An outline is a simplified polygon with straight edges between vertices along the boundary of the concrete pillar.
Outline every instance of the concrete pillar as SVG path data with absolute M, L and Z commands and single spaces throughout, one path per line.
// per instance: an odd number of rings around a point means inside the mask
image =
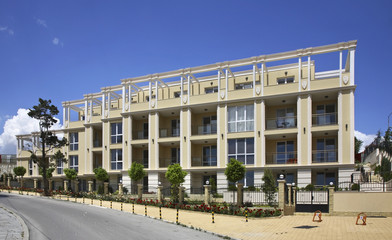
M 78 187 L 79 181 L 78 180 L 74 180 L 75 188 L 74 186 L 74 191 L 75 193 L 79 192 L 79 185 Z
M 204 185 L 204 201 L 205 205 L 209 205 L 210 203 L 210 199 L 211 185 Z
M 88 181 L 88 192 L 92 193 L 90 192 L 94 191 L 92 190 L 93 188 L 92 189 L 93 181 Z
M 64 191 L 68 191 L 68 180 L 64 180 Z
M 138 199 L 142 199 L 142 194 L 143 184 L 137 184 L 137 187 Z
M 48 180 L 49 184 L 49 191 L 50 191 L 54 190 L 52 188 L 52 184 L 53 180 L 51 179 Z
M 3 178 L 3 185 L 6 186 L 6 177 L 4 173 Z
M 332 215 L 334 210 L 334 187 L 328 187 L 329 193 L 329 214 Z
M 104 182 L 104 193 L 106 196 L 109 192 L 108 191 L 109 182 Z
M 34 179 L 34 189 L 37 189 L 38 183 L 38 179 Z
M 185 187 L 181 186 L 179 188 L 179 202 L 181 205 L 184 201 L 184 191 Z
M 291 193 L 292 189 L 292 185 L 290 182 L 288 185 L 287 183 L 288 189 L 288 206 L 291 206 L 292 204 L 292 199 L 291 201 L 292 196 Z
M 295 208 L 296 204 L 296 188 L 294 185 L 293 190 L 293 205 Z
M 123 185 L 124 184 L 120 183 L 118 185 L 118 193 L 119 195 L 123 195 Z
M 11 177 L 7 177 L 7 186 L 10 187 L 11 187 Z
M 278 193 L 278 208 L 283 209 L 284 209 L 285 199 L 285 186 L 286 180 L 282 179 L 284 180 L 278 180 L 278 184 L 279 188 Z
M 237 206 L 242 206 L 243 204 L 243 185 L 242 183 L 238 183 L 237 186 Z
M 159 185 L 157 188 L 157 196 L 158 202 L 162 202 L 162 198 L 163 200 L 162 195 L 162 190 L 163 186 Z

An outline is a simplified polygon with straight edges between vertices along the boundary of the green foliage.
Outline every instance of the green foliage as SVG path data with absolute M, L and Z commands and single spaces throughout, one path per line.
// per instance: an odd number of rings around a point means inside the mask
M 56 168 L 50 167 L 46 170 L 46 175 L 47 179 L 51 179 L 53 177 L 53 173 L 55 169 Z M 42 177 L 43 174 L 43 172 L 42 168 L 39 168 L 39 173 Z
M 391 164 L 391 162 L 385 157 L 383 157 L 381 163 L 380 170 L 380 174 L 383 179 L 383 181 L 387 182 L 388 181 L 392 179 Z
M 308 184 L 305 188 L 306 191 L 314 191 L 315 190 L 315 186 L 312 184 Z
M 354 191 L 359 191 L 360 189 L 360 185 L 356 183 L 355 183 L 351 186 L 351 190 Z
M 25 168 L 22 166 L 17 166 L 19 167 L 15 167 L 13 170 L 16 176 L 24 177 L 22 176 L 24 176 L 26 172 L 26 168 Z
M 67 179 L 71 180 L 75 180 L 76 179 L 78 174 L 76 170 L 75 169 L 71 169 L 67 168 L 65 170 L 64 168 L 64 173 Z
M 93 171 L 97 180 L 102 181 L 107 181 L 109 178 L 109 176 L 106 170 L 100 167 L 101 168 L 95 168 Z
M 228 189 L 228 191 L 237 191 L 237 187 L 233 184 L 229 184 Z
M 49 195 L 48 187 L 47 174 L 47 169 L 53 166 L 52 160 L 47 157 L 48 152 L 54 149 L 58 149 L 64 146 L 67 142 L 66 137 L 60 140 L 53 131 L 49 129 L 58 121 L 53 117 L 59 113 L 59 112 L 56 106 L 51 104 L 51 100 L 44 100 L 39 97 L 39 104 L 30 108 L 28 113 L 29 117 L 39 120 L 40 135 L 39 133 L 39 144 L 35 146 L 38 152 L 40 152 L 40 156 L 36 156 L 36 152 L 31 151 L 31 159 L 37 164 L 39 168 L 42 168 L 42 174 L 44 186 L 44 195 Z
M 265 199 L 267 203 L 271 206 L 272 206 L 275 200 L 275 192 L 277 191 L 275 183 L 275 179 L 271 170 L 267 168 L 264 171 L 264 175 L 262 179 L 264 182 L 263 192 L 265 193 Z
M 210 176 L 209 181 L 211 187 L 211 191 L 212 193 L 216 193 L 217 191 L 217 186 L 215 178 L 211 177 Z
M 358 139 L 355 137 L 355 152 L 356 154 L 359 153 L 361 147 L 363 143 L 363 141 Z
M 182 170 L 180 164 L 171 164 L 173 165 L 169 165 L 167 172 L 166 171 L 165 176 L 171 184 L 171 192 L 172 198 L 174 202 L 178 202 L 179 198 L 179 185 L 185 181 L 185 177 L 187 174 L 187 172 Z
M 227 178 L 227 180 L 234 183 L 244 178 L 246 170 L 244 165 L 239 161 L 233 158 L 232 158 L 228 164 L 225 170 L 225 174 Z
M 136 182 L 137 182 L 142 179 L 146 174 L 146 173 L 142 164 L 135 162 L 133 162 L 130 169 L 128 171 L 129 177 Z

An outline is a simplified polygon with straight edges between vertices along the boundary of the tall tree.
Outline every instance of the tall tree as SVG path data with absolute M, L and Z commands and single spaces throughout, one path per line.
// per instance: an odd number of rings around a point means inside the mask
M 265 193 L 265 199 L 270 206 L 272 206 L 275 200 L 275 192 L 277 191 L 275 181 L 276 183 L 276 181 L 271 170 L 267 168 L 265 168 L 264 173 L 264 177 L 263 175 L 262 179 L 264 182 L 263 192 Z
M 35 151 L 31 151 L 31 159 L 37 164 L 39 168 L 42 168 L 42 174 L 44 189 L 44 195 L 49 195 L 48 186 L 47 169 L 56 165 L 54 160 L 66 161 L 60 151 L 57 152 L 57 158 L 55 157 L 51 159 L 48 156 L 49 151 L 53 149 L 59 148 L 67 144 L 66 138 L 59 139 L 50 128 L 58 121 L 53 117 L 59 113 L 59 112 L 56 106 L 51 104 L 51 100 L 44 100 L 39 97 L 39 104 L 35 106 L 31 109 L 29 109 L 28 115 L 32 118 L 39 120 L 40 133 L 39 138 L 39 142 L 34 142 L 35 146 Z
M 361 147 L 363 143 L 363 141 L 358 139 L 355 137 L 355 152 L 357 155 L 360 151 Z

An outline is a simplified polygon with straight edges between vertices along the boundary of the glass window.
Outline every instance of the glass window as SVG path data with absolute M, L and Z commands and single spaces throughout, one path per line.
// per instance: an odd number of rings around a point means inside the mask
M 316 115 L 317 113 L 316 124 L 319 125 L 326 125 L 335 124 L 337 123 L 336 116 L 336 108 L 335 104 L 323 104 L 321 105 L 317 105 L 316 108 Z
M 57 160 L 57 174 L 63 174 L 63 161 L 59 160 Z
M 244 187 L 254 186 L 254 171 L 251 171 L 247 170 L 245 174 L 245 178 L 239 181 L 239 183 L 243 183 L 244 185 Z
M 78 133 L 76 132 L 72 133 L 70 133 L 70 151 L 77 151 L 78 149 Z
M 276 113 L 277 121 L 276 119 L 277 128 L 283 128 L 296 127 L 295 117 L 294 108 L 285 108 L 283 109 L 278 109 L 277 108 Z
M 215 93 L 218 92 L 218 87 L 216 86 L 213 87 L 205 88 L 205 94 Z
M 317 139 L 316 149 L 317 147 L 316 154 L 316 162 L 336 162 L 337 160 L 336 146 L 335 139 L 331 138 L 327 139 Z
M 73 155 L 71 156 L 70 157 L 70 161 L 69 165 L 70 169 L 75 169 L 77 173 L 78 171 L 78 157 L 77 155 Z
M 171 148 L 171 157 L 172 155 L 171 164 L 181 163 L 180 162 L 180 148 Z
M 173 119 L 171 124 L 172 126 L 172 136 L 175 137 L 179 136 L 180 134 L 180 119 Z
M 32 159 L 29 159 L 29 166 L 28 164 L 29 168 L 29 175 L 32 176 L 33 174 L 32 175 L 33 171 L 33 163 Z
M 283 141 L 281 142 L 277 142 L 276 145 L 276 164 L 281 164 L 294 163 L 296 162 L 294 148 L 294 141 Z
M 283 84 L 292 83 L 294 82 L 294 78 L 292 75 L 291 77 L 287 77 L 279 78 L 277 80 L 277 84 Z
M 214 146 L 204 146 L 203 149 L 203 166 L 216 166 L 217 164 L 217 150 L 216 145 L 212 145 Z
M 243 106 L 239 106 L 229 107 L 228 110 L 228 128 L 229 132 L 236 132 L 253 131 L 254 127 L 254 106 L 252 105 L 245 105 Z
M 114 170 L 122 170 L 123 161 L 122 154 L 122 149 L 112 149 L 111 152 L 111 169 Z
M 111 123 L 111 143 L 114 144 L 118 143 L 122 143 L 122 123 Z
M 241 139 L 229 139 L 228 142 L 229 147 L 228 152 L 228 156 L 229 162 L 231 158 L 232 158 L 236 159 L 247 165 L 251 165 L 254 164 L 254 139 L 252 138 L 246 138 Z

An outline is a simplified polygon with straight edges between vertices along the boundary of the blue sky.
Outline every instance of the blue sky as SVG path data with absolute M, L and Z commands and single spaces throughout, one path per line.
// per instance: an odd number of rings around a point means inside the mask
M 101 87 L 121 84 L 120 79 L 248 57 L 352 40 L 358 40 L 356 59 L 355 129 L 368 135 L 387 128 L 387 118 L 392 109 L 390 103 L 391 82 L 387 71 L 392 63 L 390 56 L 392 52 L 392 1 L 218 1 L 170 1 L 29 1 L 1 0 L 0 5 L 0 78 L 2 91 L 0 95 L 0 135 L 5 131 L 4 124 L 18 114 L 18 109 L 31 107 L 38 103 L 38 98 L 51 99 L 61 112 L 58 117 L 62 119 L 61 102 L 83 98 L 83 94 L 99 92 Z M 338 57 L 333 64 L 338 67 Z

